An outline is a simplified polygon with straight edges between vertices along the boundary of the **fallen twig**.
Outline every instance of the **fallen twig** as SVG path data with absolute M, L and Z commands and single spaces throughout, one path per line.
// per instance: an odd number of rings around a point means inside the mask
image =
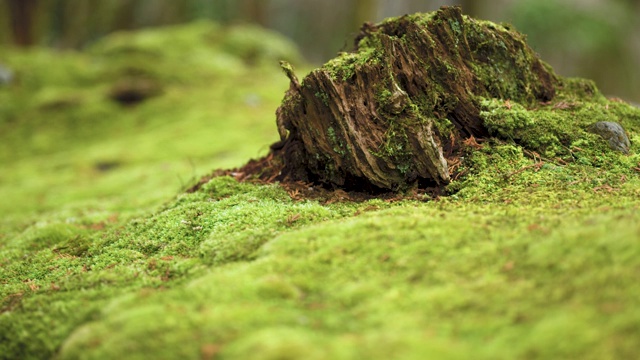
M 507 175 L 506 178 L 507 180 L 514 176 L 523 172 L 529 169 L 535 168 L 536 172 L 537 171 L 546 163 L 542 161 L 526 166 L 525 166 Z

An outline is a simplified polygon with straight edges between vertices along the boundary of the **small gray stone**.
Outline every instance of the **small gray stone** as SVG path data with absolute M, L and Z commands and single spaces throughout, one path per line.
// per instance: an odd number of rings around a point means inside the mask
M 615 122 L 603 121 L 592 124 L 588 129 L 591 132 L 599 135 L 603 138 L 608 141 L 609 146 L 614 150 L 622 152 L 628 155 L 630 144 L 630 142 L 624 130 L 621 125 Z
M 13 72 L 9 69 L 5 67 L 0 64 L 0 85 L 3 85 L 8 84 L 12 81 L 13 77 Z

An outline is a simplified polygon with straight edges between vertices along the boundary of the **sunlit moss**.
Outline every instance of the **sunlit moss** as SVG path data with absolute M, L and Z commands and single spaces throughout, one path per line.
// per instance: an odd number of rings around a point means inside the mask
M 238 166 L 276 138 L 272 114 L 287 84 L 277 68 L 221 78 L 213 85 L 202 85 L 201 78 L 181 85 L 170 85 L 164 95 L 130 109 L 104 99 L 105 87 L 88 73 L 73 74 L 68 68 L 83 63 L 83 56 L 67 55 L 58 67 L 51 54 L 39 51 L 11 58 L 24 60 L 22 73 L 33 78 L 14 94 L 0 90 L 3 99 L 16 95 L 14 103 L 0 103 L 0 109 L 11 116 L 0 135 L 5 148 L 15 150 L 16 159 L 6 150 L 0 177 L 0 357 L 7 358 L 317 358 L 322 359 L 457 358 L 461 359 L 560 358 L 638 358 L 637 340 L 640 335 L 640 286 L 636 278 L 640 262 L 639 225 L 640 187 L 639 169 L 640 117 L 637 108 L 604 99 L 589 81 L 566 79 L 555 103 L 533 105 L 485 99 L 482 113 L 493 132 L 515 135 L 489 139 L 462 155 L 459 178 L 452 182 L 447 196 L 425 202 L 414 200 L 321 203 L 315 200 L 296 201 L 280 186 L 240 183 L 231 177 L 216 177 L 192 194 L 180 191 L 211 168 Z M 609 150 L 603 140 L 585 131 L 586 123 L 613 118 L 625 127 L 631 140 L 630 156 Z M 47 85 L 32 100 L 25 91 L 49 84 L 43 77 L 46 62 L 62 90 L 59 94 Z M 443 120 L 436 131 L 446 133 L 453 125 Z M 31 121 L 39 125 L 36 131 L 21 123 Z M 42 105 L 62 102 L 55 111 Z M 247 100 L 249 95 L 257 96 L 259 104 Z

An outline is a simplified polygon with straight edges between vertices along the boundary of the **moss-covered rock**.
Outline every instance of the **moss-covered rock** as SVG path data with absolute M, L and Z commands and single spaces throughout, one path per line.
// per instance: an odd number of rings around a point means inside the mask
M 624 130 L 621 125 L 615 122 L 607 121 L 600 121 L 593 124 L 588 128 L 590 131 L 599 135 L 608 142 L 610 148 L 621 152 L 626 154 L 629 152 L 630 142 Z

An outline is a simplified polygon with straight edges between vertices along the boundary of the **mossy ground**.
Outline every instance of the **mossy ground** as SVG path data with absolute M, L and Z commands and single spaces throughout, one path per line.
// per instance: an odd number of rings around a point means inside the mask
M 181 56 L 169 56 L 159 74 L 175 71 L 180 80 L 159 78 L 164 93 L 133 107 L 123 107 L 107 99 L 111 76 L 101 79 L 104 55 L 3 52 L 0 61 L 19 71 L 19 87 L 0 88 L 1 136 L 0 211 L 0 353 L 3 358 L 289 358 L 332 359 L 371 358 L 458 358 L 463 359 L 636 358 L 640 353 L 640 215 L 640 154 L 640 117 L 638 110 L 600 98 L 590 101 L 554 110 L 553 115 L 574 118 L 576 113 L 598 117 L 614 108 L 632 141 L 630 156 L 610 151 L 595 135 L 569 139 L 566 148 L 551 148 L 538 155 L 522 149 L 522 139 L 530 139 L 530 121 L 547 121 L 512 116 L 509 124 L 495 122 L 495 131 L 510 125 L 524 136 L 512 141 L 489 140 L 466 154 L 460 169 L 462 176 L 450 185 L 451 196 L 425 201 L 320 202 L 316 200 L 295 200 L 280 186 L 240 183 L 229 177 L 217 177 L 191 194 L 182 191 L 210 169 L 237 166 L 264 153 L 277 136 L 273 114 L 288 83 L 276 68 L 221 51 L 231 74 L 206 66 L 188 76 L 180 73 Z M 513 110 L 530 115 L 522 109 L 487 103 L 486 113 Z M 199 40 L 202 23 L 191 29 Z M 193 48 L 204 49 L 201 42 L 194 41 Z M 188 27 L 173 30 L 187 34 Z

